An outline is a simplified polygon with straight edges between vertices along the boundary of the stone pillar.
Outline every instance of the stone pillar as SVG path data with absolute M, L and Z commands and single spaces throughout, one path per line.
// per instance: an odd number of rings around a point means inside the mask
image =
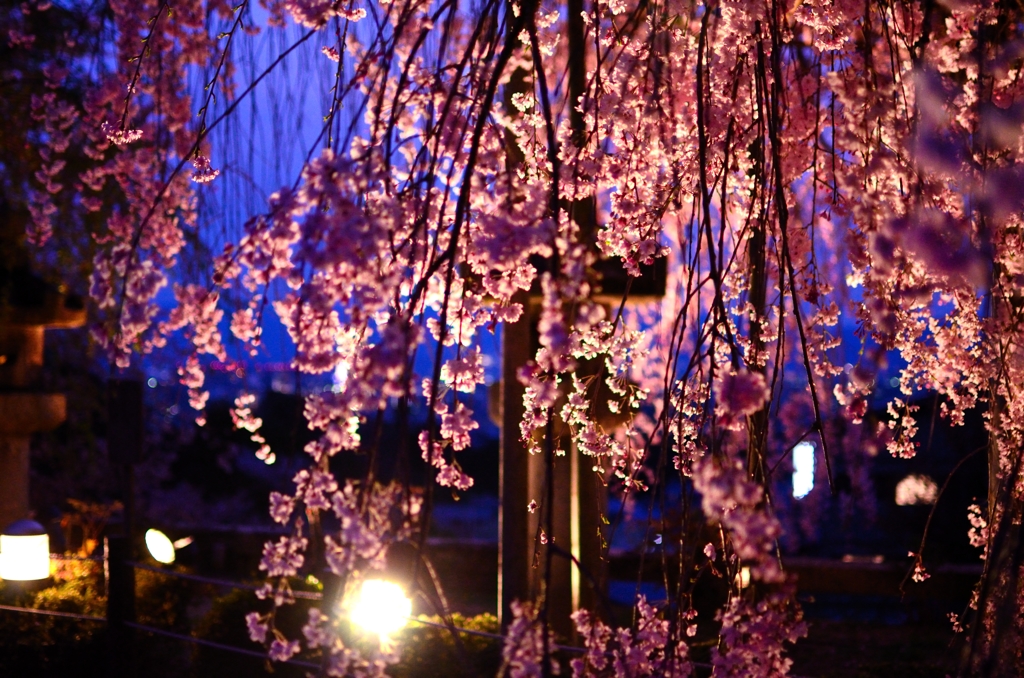
M 8 479 L 29 478 L 29 456 L 30 436 L 0 436 L 0 479 Z M 28 515 L 29 509 L 28 483 L 10 483 L 0 480 L 0 525 L 6 526 Z M 0 408 L 4 408 L 1 400 L 0 402 Z
M 31 434 L 35 432 L 51 430 L 60 424 L 66 416 L 66 404 L 63 394 L 17 393 L 0 393 L 0 529 L 15 521 L 26 518 L 29 514 L 29 457 Z
M 44 326 L 35 326 L 0 326 L 0 378 L 0 384 L 9 388 L 23 389 L 31 387 L 39 378 L 43 363 Z
M 65 420 L 66 402 L 64 395 L 42 392 L 37 388 L 43 365 L 44 332 L 48 328 L 68 328 L 81 326 L 85 320 L 85 311 L 80 304 L 33 275 L 25 267 L 10 269 L 0 267 L 0 529 L 17 520 L 27 518 L 30 512 L 29 497 L 30 443 L 33 433 L 52 430 Z

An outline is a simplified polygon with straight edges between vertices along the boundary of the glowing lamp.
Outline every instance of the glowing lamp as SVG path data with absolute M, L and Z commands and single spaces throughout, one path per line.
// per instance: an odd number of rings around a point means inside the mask
M 939 489 L 935 481 L 926 475 L 914 474 L 903 478 L 896 486 L 895 499 L 896 504 L 900 506 L 917 505 L 928 505 L 936 503 Z
M 792 450 L 793 472 L 792 478 L 793 484 L 793 495 L 797 500 L 805 497 L 813 490 L 815 471 L 815 448 L 813 444 L 805 441 L 797 444 Z
M 175 560 L 177 550 L 192 543 L 192 537 L 186 537 L 172 542 L 163 532 L 155 529 L 148 529 L 145 535 L 145 540 L 147 548 L 153 558 L 157 561 L 164 564 L 172 564 Z
M 16 581 L 26 581 L 46 579 L 50 574 L 49 538 L 43 526 L 32 520 L 20 520 L 8 526 L 0 536 L 0 579 Z
M 349 617 L 351 621 L 365 630 L 385 637 L 404 627 L 412 611 L 411 601 L 405 594 L 402 588 L 394 583 L 381 580 L 365 580 L 348 606 Z

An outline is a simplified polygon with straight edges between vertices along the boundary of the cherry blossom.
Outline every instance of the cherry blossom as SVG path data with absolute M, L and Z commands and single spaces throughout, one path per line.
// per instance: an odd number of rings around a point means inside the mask
M 637 602 L 638 619 L 635 630 L 622 628 L 613 630 L 601 622 L 591 618 L 590 614 L 582 609 L 572 616 L 577 630 L 586 643 L 587 651 L 583 657 L 572 660 L 571 665 L 574 678 L 605 676 L 663 676 L 667 678 L 684 678 L 692 675 L 693 668 L 688 659 L 688 646 L 678 638 L 672 639 L 670 621 L 657 617 L 657 611 L 641 596 Z M 697 614 L 691 610 L 685 617 L 692 620 Z
M 513 619 L 506 634 L 503 650 L 503 671 L 515 678 L 538 678 L 546 674 L 560 675 L 560 668 L 547 648 L 552 642 L 548 630 L 537 618 L 537 611 L 529 604 L 521 604 L 517 602 L 512 605 Z M 546 672 L 544 663 L 548 664 Z
M 474 483 L 459 464 L 480 425 L 470 398 L 483 383 L 487 336 L 525 318 L 537 329 L 529 361 L 517 369 L 525 408 L 518 432 L 528 451 L 553 465 L 577 450 L 601 482 L 625 498 L 680 482 L 697 491 L 706 521 L 721 528 L 722 542 L 702 546 L 690 535 L 658 545 L 729 578 L 749 568 L 754 591 L 731 585 L 713 661 L 716 675 L 780 675 L 790 668 L 783 651 L 802 633 L 799 610 L 778 559 L 777 539 L 796 526 L 773 510 L 771 469 L 784 468 L 794 444 L 814 441 L 829 479 L 839 459 L 863 496 L 871 496 L 867 457 L 884 447 L 897 459 L 919 454 L 916 396 L 935 392 L 951 425 L 979 407 L 989 432 L 993 506 L 969 508 L 971 544 L 985 547 L 1021 519 L 1019 467 L 1024 431 L 1019 290 L 1023 280 L 1020 180 L 1024 165 L 1021 125 L 1020 9 L 1010 3 L 739 2 L 597 1 L 577 23 L 557 2 L 433 4 L 420 0 L 270 0 L 264 25 L 247 3 L 190 2 L 167 13 L 165 3 L 108 0 L 111 46 L 87 77 L 71 63 L 49 63 L 28 108 L 40 134 L 38 166 L 25 180 L 30 242 L 58 248 L 66 216 L 89 226 L 94 335 L 116 369 L 182 338 L 190 348 L 178 371 L 199 420 L 209 397 L 203 365 L 234 350 L 259 357 L 266 317 L 277 316 L 293 345 L 292 369 L 305 374 L 345 373 L 335 392 L 308 394 L 304 412 L 315 437 L 290 492 L 271 495 L 270 515 L 291 532 L 266 546 L 260 566 L 275 583 L 275 604 L 288 599 L 286 578 L 326 566 L 339 580 L 385 566 L 391 545 L 416 538 L 429 504 L 402 484 L 333 477 L 331 458 L 368 451 L 378 443 L 364 423 L 377 414 L 427 412 L 412 451 L 431 467 L 434 482 L 463 491 Z M 289 54 L 326 79 L 315 142 L 257 210 L 233 192 L 229 176 L 244 162 L 218 140 Z M 690 618 L 668 619 L 640 600 L 634 628 L 611 630 L 584 611 L 575 620 L 592 640 L 579 672 L 686 675 Z M 521 601 L 507 633 L 506 662 L 512 675 L 537 675 L 552 658 L 539 601 Z M 329 675 L 380 675 L 394 654 L 351 647 L 316 617 L 303 640 L 325 650 Z M 245 212 L 198 281 L 181 267 L 211 230 L 203 202 L 216 194 Z M 247 77 L 238 43 L 263 30 L 287 36 L 290 23 L 302 32 L 265 74 Z M 1019 603 L 985 550 L 989 566 L 977 609 L 988 620 Z M 231 413 L 269 464 L 277 457 L 262 437 L 252 395 L 242 394 Z M 268 616 L 246 622 L 276 660 L 294 656 L 303 641 L 279 637 Z M 879 423 L 867 415 L 889 357 L 899 357 L 898 390 Z M 27 3 L 5 37 L 13 51 L 35 49 L 26 15 L 60 8 Z M 62 85 L 71 77 L 90 78 L 88 96 L 74 101 Z M 855 325 L 860 346 L 849 368 L 842 340 Z M 983 623 L 971 652 L 989 652 Z M 681 600 L 691 593 L 684 579 L 671 594 Z M 655 280 L 664 293 L 636 293 Z M 928 577 L 918 555 L 913 579 Z
M 268 652 L 268 657 L 273 661 L 286 661 L 290 659 L 299 651 L 300 647 L 299 641 L 289 641 L 276 638 L 271 642 Z

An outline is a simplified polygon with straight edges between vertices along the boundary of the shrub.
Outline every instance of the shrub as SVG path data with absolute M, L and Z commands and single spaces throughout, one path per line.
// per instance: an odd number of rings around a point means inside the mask
M 478 676 L 496 675 L 501 663 L 502 642 L 498 639 L 460 633 L 457 640 L 447 628 L 417 624 L 412 621 L 398 640 L 401 650 L 401 661 L 387 671 L 396 678 L 474 678 Z M 501 633 L 497 617 L 488 613 L 467 617 L 453 612 L 451 620 L 454 627 L 490 633 Z M 443 623 L 439 617 L 420 616 L 423 620 L 437 624 Z

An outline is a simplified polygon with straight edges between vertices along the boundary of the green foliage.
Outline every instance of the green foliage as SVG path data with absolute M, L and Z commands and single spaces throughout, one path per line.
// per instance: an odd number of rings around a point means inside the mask
M 135 609 L 137 623 L 182 632 L 188 629 L 188 607 L 191 600 L 198 592 L 196 584 L 169 574 L 140 569 L 135 572 Z
M 413 623 L 394 639 L 401 654 L 401 661 L 387 670 L 395 678 L 473 678 L 496 675 L 501 661 L 501 640 L 460 633 L 458 644 L 448 629 Z M 261 649 L 248 638 L 244 620 L 246 613 L 268 609 L 267 601 L 259 601 L 252 592 L 237 590 L 214 599 L 209 611 L 196 626 L 195 633 L 197 637 L 235 647 L 256 650 Z M 193 663 L 193 678 L 211 678 L 229 675 L 268 675 L 265 661 L 229 653 L 213 648 L 197 646 Z M 277 626 L 290 638 L 301 637 L 301 628 L 308 618 L 308 610 L 316 603 L 300 600 L 294 604 L 278 609 Z M 501 633 L 497 617 L 489 613 L 468 618 L 456 612 L 451 620 L 455 627 L 490 633 Z M 294 667 L 274 665 L 274 676 L 302 676 L 305 672 Z M 443 624 L 440 618 L 423 616 L 423 620 L 438 624 Z
M 31 676 L 35 678 L 88 678 L 105 676 L 109 667 L 106 623 L 21 612 L 0 610 L 0 676 Z M 102 617 L 106 616 L 106 601 L 103 569 L 100 564 L 88 561 L 67 560 L 55 562 L 51 579 L 45 582 L 0 582 L 0 603 L 18 607 Z M 190 602 L 198 598 L 191 583 L 167 574 L 136 570 L 136 619 L 141 624 L 182 632 L 189 628 L 188 611 Z M 183 648 L 181 642 L 138 632 L 135 655 L 149 678 L 180 676 L 190 648 Z
M 31 676 L 35 678 L 100 678 L 108 666 L 106 623 L 0 610 L 0 676 Z M 252 591 L 234 590 L 218 597 L 211 586 L 200 586 L 167 573 L 136 570 L 136 618 L 139 623 L 246 650 L 262 652 L 262 648 L 249 639 L 244 618 L 249 612 L 269 610 L 269 602 L 259 600 Z M 501 660 L 501 640 L 462 633 L 456 639 L 448 629 L 412 622 L 396 639 L 402 660 L 388 671 L 395 678 L 473 678 L 497 674 Z M 270 666 L 265 659 L 137 632 L 136 662 L 148 678 L 220 678 L 237 675 L 297 678 L 306 674 L 302 668 L 277 664 Z M 107 613 L 102 566 L 93 561 L 57 561 L 52 579 L 44 583 L 0 582 L 0 604 L 102 617 Z M 289 638 L 299 638 L 309 610 L 318 602 L 301 599 L 277 610 L 276 626 Z M 455 627 L 489 633 L 500 633 L 498 619 L 489 613 L 468 618 L 455 612 L 450 620 Z M 294 582 L 295 590 L 322 590 L 318 582 Z M 419 617 L 434 624 L 444 624 L 439 617 Z
M 261 603 L 251 591 L 236 590 L 214 599 L 209 610 L 197 624 L 195 628 L 195 637 L 248 649 L 258 648 L 248 637 L 244 619 L 246 614 L 261 607 Z
M 234 590 L 213 600 L 209 610 L 195 625 L 194 635 L 198 638 L 245 650 L 262 652 L 263 648 L 249 639 L 244 616 L 255 611 L 263 612 L 269 609 L 269 601 L 260 601 L 252 591 Z M 256 676 L 273 675 L 284 678 L 305 676 L 305 672 L 297 667 L 275 664 L 272 672 L 268 670 L 268 663 L 265 659 L 246 656 L 196 644 L 193 652 L 192 671 L 193 678 L 219 678 L 232 675 Z M 276 624 L 290 638 L 301 637 L 301 627 L 308 619 L 308 612 L 314 601 L 298 600 L 296 604 L 282 607 L 278 610 Z M 316 587 L 294 585 L 297 591 Z
M 260 647 L 249 639 L 244 620 L 245 614 L 258 608 L 260 601 L 249 591 L 235 590 L 214 600 L 209 611 L 196 625 L 194 636 L 229 646 L 259 651 Z M 192 650 L 192 678 L 212 678 L 231 675 L 259 676 L 268 675 L 266 660 L 228 652 L 196 644 Z
M 102 675 L 105 647 L 105 623 L 2 610 L 0 614 L 0 676 L 17 676 L 83 678 Z M 103 591 L 102 569 L 96 563 L 69 561 L 58 565 L 51 581 L 43 584 L 32 582 L 0 582 L 0 603 L 13 606 L 94 616 L 104 616 L 106 601 Z
M 449 629 L 419 624 L 412 622 L 396 641 L 400 643 L 401 661 L 387 671 L 396 678 L 471 678 L 496 675 L 501 663 L 502 644 L 499 639 L 461 633 L 456 638 Z M 491 633 L 500 633 L 500 624 L 494 615 L 486 613 L 472 617 L 467 617 L 453 612 L 451 620 L 453 627 Z M 421 616 L 423 620 L 443 625 L 441 618 Z

